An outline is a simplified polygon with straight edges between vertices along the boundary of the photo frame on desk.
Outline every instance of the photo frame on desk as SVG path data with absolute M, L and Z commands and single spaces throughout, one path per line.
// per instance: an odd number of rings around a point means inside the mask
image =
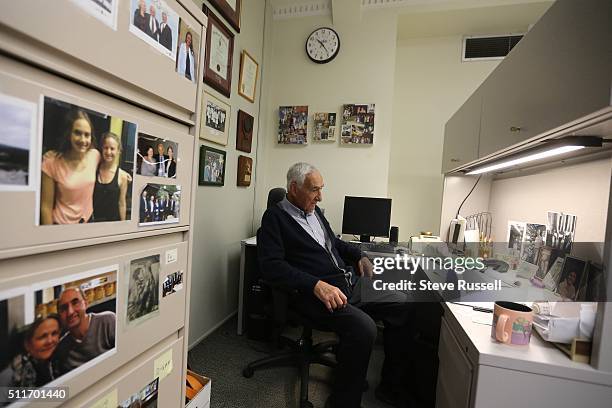
M 234 34 L 211 12 L 203 7 L 204 11 L 208 16 L 208 24 L 206 32 L 206 50 L 204 72 L 204 82 L 225 96 L 229 98 L 231 94 L 232 66 L 234 41 Z
M 237 32 L 240 33 L 241 1 L 242 0 L 210 0 L 210 2 L 217 10 Z M 206 14 L 205 7 L 203 4 L 203 9 Z
M 256 88 L 258 77 L 258 62 L 244 49 L 241 54 L 239 77 L 238 93 L 253 104 L 255 101 Z

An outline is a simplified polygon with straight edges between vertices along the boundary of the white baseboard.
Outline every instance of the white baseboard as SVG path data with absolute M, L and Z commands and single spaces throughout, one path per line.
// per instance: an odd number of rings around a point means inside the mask
M 194 347 L 196 346 L 207 337 L 220 327 L 235 315 L 237 314 L 237 310 L 228 315 L 228 316 L 221 321 L 210 329 L 197 339 L 193 343 L 188 346 L 188 350 L 190 350 Z

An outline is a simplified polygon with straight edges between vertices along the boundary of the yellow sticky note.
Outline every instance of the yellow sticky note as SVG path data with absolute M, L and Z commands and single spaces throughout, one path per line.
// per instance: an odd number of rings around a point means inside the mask
M 107 394 L 103 397 L 94 403 L 90 408 L 116 408 L 118 405 L 118 396 L 117 389 L 114 389 L 114 390 Z
M 159 378 L 160 381 L 167 376 L 171 372 L 173 367 L 172 358 L 172 350 L 170 349 L 163 354 L 154 361 L 154 374 L 153 378 Z

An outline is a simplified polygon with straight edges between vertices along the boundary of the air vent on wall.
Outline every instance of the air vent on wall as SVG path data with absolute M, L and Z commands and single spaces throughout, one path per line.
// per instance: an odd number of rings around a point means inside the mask
M 503 59 L 524 36 L 521 34 L 514 34 L 516 35 L 491 36 L 465 37 L 463 41 L 463 61 L 485 60 L 492 59 Z

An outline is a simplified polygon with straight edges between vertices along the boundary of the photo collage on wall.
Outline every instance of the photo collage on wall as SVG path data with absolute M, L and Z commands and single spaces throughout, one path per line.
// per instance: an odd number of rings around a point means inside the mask
M 346 104 L 343 109 L 341 133 L 341 144 L 361 144 L 372 145 L 374 137 L 374 130 L 375 108 L 375 104 Z
M 278 144 L 307 144 L 308 106 L 281 106 L 279 109 L 279 121 Z

